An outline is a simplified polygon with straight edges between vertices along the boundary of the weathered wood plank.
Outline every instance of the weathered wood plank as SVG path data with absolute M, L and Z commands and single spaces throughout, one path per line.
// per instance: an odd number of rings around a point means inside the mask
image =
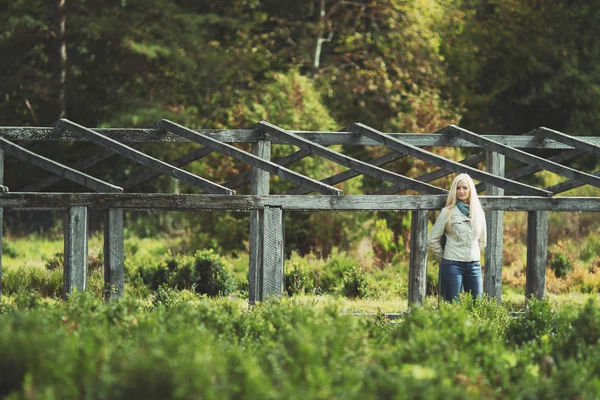
M 81 172 L 35 153 L 5 139 L 0 137 L 0 147 L 6 154 L 10 154 L 24 161 L 88 188 L 100 192 L 122 192 L 122 188 L 103 181 L 87 174 Z
M 163 173 L 155 170 L 144 170 L 131 176 L 120 184 L 125 189 L 129 189 L 151 180 L 159 176 L 163 175 Z M 200 159 L 208 155 L 213 152 L 211 149 L 204 147 L 205 148 L 198 149 L 188 153 L 168 162 L 171 166 L 179 167 L 184 166 L 192 162 Z
M 283 212 L 281 208 L 277 207 L 266 207 L 262 212 L 263 216 L 262 245 L 262 267 L 260 279 L 262 280 L 260 297 L 262 301 L 274 296 L 277 297 L 283 293 L 284 285 L 284 245 Z
M 87 207 L 83 206 L 73 206 L 68 209 L 65 217 L 64 232 L 64 285 L 63 294 L 66 296 L 72 293 L 74 289 L 81 291 L 87 290 L 88 245 Z
M 542 196 L 549 196 L 551 193 L 535 187 L 506 179 L 494 175 L 477 169 L 445 158 L 423 149 L 402 142 L 366 125 L 357 123 L 348 128 L 354 130 L 373 139 L 395 151 L 401 152 L 451 171 L 458 173 L 468 173 L 472 178 L 510 190 L 520 194 Z
M 310 150 L 302 149 L 287 156 L 278 158 L 271 160 L 274 163 L 279 165 L 286 166 L 292 163 L 300 160 L 310 155 Z M 245 173 L 222 184 L 230 188 L 236 188 L 245 184 L 250 183 L 251 179 L 251 173 Z
M 3 269 L 3 249 L 2 245 L 3 237 L 3 217 L 4 213 L 2 208 L 0 208 L 0 299 L 2 298 L 3 288 L 3 277 L 2 273 Z M 4 181 L 4 151 L 0 149 L 0 187 L 8 189 L 3 185 Z M 3 189 L 2 192 L 6 192 Z
M 442 131 L 469 141 L 486 148 L 491 151 L 499 153 L 526 164 L 536 166 L 551 172 L 595 186 L 600 188 L 600 178 L 590 174 L 568 167 L 559 164 L 543 158 L 512 147 L 506 146 L 491 139 L 485 138 L 467 130 L 454 125 L 450 125 L 442 130 Z
M 421 304 L 425 298 L 426 294 L 427 258 L 428 212 L 427 210 L 418 210 L 412 211 L 411 220 L 411 236 L 408 289 L 408 303 L 411 305 Z
M 550 186 L 545 189 L 551 191 L 556 194 L 563 193 L 572 189 L 580 187 L 585 184 L 577 180 L 568 180 L 561 183 L 551 186 Z M 600 170 L 596 170 L 592 175 L 600 177 Z
M 50 127 L 5 127 L 0 127 L 0 136 L 11 141 L 87 141 L 86 139 L 72 133 Z M 147 142 L 189 142 L 185 139 L 162 131 L 156 128 L 92 128 L 98 133 L 124 143 Z M 296 134 L 312 142 L 327 146 L 336 144 L 370 146 L 377 145 L 377 142 L 352 132 L 325 132 L 289 130 Z M 478 146 L 465 140 L 450 137 L 436 133 L 415 134 L 411 133 L 389 133 L 390 136 L 412 145 L 422 147 L 431 147 L 440 146 L 473 148 Z M 511 135 L 482 135 L 505 145 L 517 148 L 528 149 L 572 149 L 572 147 L 553 140 L 543 140 L 532 133 L 523 135 L 519 134 Z M 225 143 L 251 143 L 257 141 L 257 135 L 255 129 L 193 129 L 198 133 Z M 578 137 L 590 144 L 600 145 L 600 137 L 596 136 Z M 272 144 L 287 143 L 276 138 L 271 138 Z
M 430 182 L 445 176 L 452 174 L 453 172 L 442 168 L 423 175 L 419 176 L 414 179 L 425 182 Z M 458 162 L 462 164 L 473 166 L 486 159 L 486 152 L 482 152 L 468 157 Z M 372 194 L 374 195 L 393 195 L 407 189 L 405 186 L 394 185 L 390 187 L 384 188 Z
M 239 149 L 231 145 L 217 141 L 209 137 L 201 135 L 191 130 L 180 125 L 167 120 L 162 120 L 160 126 L 164 129 L 194 142 L 200 143 L 214 150 L 248 163 L 257 168 L 263 169 L 295 184 L 309 186 L 316 192 L 324 194 L 342 195 L 343 191 L 296 172 L 274 163 L 260 158 L 252 154 Z
M 541 127 L 535 130 L 535 134 L 548 139 L 559 142 L 577 149 L 589 154 L 600 156 L 600 144 L 596 143 L 589 142 L 573 136 L 567 135 L 561 132 L 544 127 Z
M 104 284 L 105 298 L 109 300 L 120 298 L 124 293 L 124 279 L 125 275 L 124 266 L 124 223 L 123 218 L 124 216 L 123 209 L 119 208 L 105 210 L 104 219 Z
M 353 178 L 362 174 L 360 172 L 350 169 L 334 175 L 333 175 L 321 180 L 324 183 L 332 185 L 340 183 Z M 369 164 L 376 166 L 382 166 L 399 159 L 406 157 L 406 155 L 397 153 L 398 152 L 392 152 L 379 157 L 369 161 Z M 287 194 L 292 195 L 301 195 L 305 194 L 310 193 L 309 189 L 305 187 L 300 187 L 289 191 Z
M 514 180 L 531 175 L 543 170 L 543 169 L 538 166 L 526 165 L 526 166 L 509 171 L 505 173 L 506 178 Z M 567 150 L 560 153 L 547 158 L 548 160 L 559 163 L 570 160 L 579 156 L 584 153 L 578 150 Z M 476 186 L 477 191 L 485 190 L 485 184 L 481 183 Z M 544 189 L 553 192 L 551 193 L 557 194 L 558 192 L 546 188 Z
M 0 194 L 0 208 L 13 209 L 59 210 L 74 206 L 85 206 L 96 209 L 123 208 L 127 210 L 168 210 L 177 211 L 210 210 L 247 211 L 261 209 L 266 206 L 279 207 L 291 211 L 353 211 L 438 210 L 444 206 L 446 199 L 445 195 L 427 195 L 385 196 L 363 195 L 343 196 L 298 196 L 276 195 L 261 196 L 243 195 L 232 196 L 197 194 L 118 193 L 40 193 L 9 192 Z M 551 198 L 528 196 L 479 196 L 484 210 L 527 211 L 600 212 L 600 198 L 559 196 Z
M 527 259 L 526 274 L 526 297 L 534 297 L 541 299 L 545 297 L 546 281 L 546 272 L 548 248 L 548 211 L 533 211 L 528 213 Z
M 484 293 L 500 301 L 502 300 L 502 278 L 503 256 L 504 230 L 504 210 L 489 210 L 486 214 L 487 242 L 487 246 L 484 253 L 484 271 L 485 271 L 483 283 Z M 498 176 L 504 176 L 505 172 L 505 157 L 498 153 L 491 151 L 487 151 L 487 157 L 486 168 L 488 172 Z M 488 184 L 486 186 L 486 194 L 493 196 L 504 196 L 504 189 Z
M 113 139 L 109 138 L 80 125 L 65 119 L 60 119 L 56 127 L 62 129 L 72 132 L 85 138 L 91 142 L 101 146 L 120 155 L 186 183 L 205 191 L 205 192 L 219 194 L 234 194 L 235 192 L 229 189 L 181 169 L 172 166 L 165 162 L 145 154 L 131 147 L 125 145 Z
M 70 168 L 72 168 L 78 171 L 83 171 L 104 161 L 115 155 L 115 153 L 109 150 L 105 150 L 87 159 L 77 163 Z M 28 192 L 32 192 L 41 191 L 51 186 L 64 180 L 63 176 L 53 175 L 46 178 L 26 186 L 18 189 L 17 191 Z
M 411 188 L 417 191 L 426 193 L 435 194 L 447 193 L 446 190 L 406 177 L 356 159 L 341 154 L 316 143 L 311 142 L 272 124 L 262 121 L 256 125 L 257 129 L 269 136 L 274 135 L 286 140 L 290 143 L 299 147 L 309 149 L 312 153 L 335 162 L 339 164 L 363 174 L 382 180 L 388 181 L 397 184 L 409 184 Z
M 264 286 L 264 278 L 262 274 L 263 268 L 262 269 L 264 254 L 264 215 L 263 210 L 250 210 L 249 230 L 249 303 L 254 304 L 258 301 L 262 301 L 262 289 Z M 252 167 L 251 174 L 251 186 L 250 190 L 252 195 L 269 195 L 269 173 L 256 167 Z M 265 160 L 270 160 L 271 154 L 271 142 L 264 140 L 260 140 L 252 145 L 253 154 Z

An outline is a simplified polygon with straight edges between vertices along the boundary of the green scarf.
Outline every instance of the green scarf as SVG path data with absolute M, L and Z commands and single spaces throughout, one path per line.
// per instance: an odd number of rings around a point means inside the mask
M 461 213 L 467 217 L 469 217 L 470 213 L 470 209 L 469 205 L 459 200 L 459 201 L 456 202 L 456 206 L 457 206 Z

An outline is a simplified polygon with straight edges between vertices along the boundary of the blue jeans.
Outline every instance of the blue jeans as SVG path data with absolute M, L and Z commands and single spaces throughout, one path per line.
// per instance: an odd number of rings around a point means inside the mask
M 444 300 L 451 302 L 457 298 L 462 286 L 466 292 L 470 292 L 474 298 L 479 297 L 483 291 L 482 272 L 481 263 L 478 261 L 467 262 L 442 259 L 440 267 L 440 294 Z

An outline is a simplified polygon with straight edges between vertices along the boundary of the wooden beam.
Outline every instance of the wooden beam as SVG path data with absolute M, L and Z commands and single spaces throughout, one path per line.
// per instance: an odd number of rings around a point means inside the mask
M 62 119 L 57 122 L 57 127 L 71 132 L 81 136 L 94 143 L 141 164 L 154 169 L 190 185 L 199 188 L 208 193 L 221 194 L 227 194 L 231 195 L 235 193 L 234 191 L 178 168 L 172 166 L 167 163 L 138 151 L 115 140 L 102 135 L 80 125 L 65 119 Z
M 272 124 L 262 121 L 255 126 L 257 130 L 264 133 L 269 136 L 274 135 L 286 140 L 290 143 L 299 147 L 309 149 L 312 153 L 335 162 L 339 164 L 363 174 L 382 180 L 389 181 L 396 184 L 407 184 L 413 189 L 417 191 L 432 194 L 437 194 L 446 193 L 447 191 L 438 187 L 421 182 L 415 180 L 392 172 L 356 159 L 341 154 L 316 143 L 311 142 Z
M 420 181 L 426 182 L 430 182 L 445 176 L 452 174 L 453 172 L 442 168 L 437 170 L 430 172 L 415 178 Z M 486 159 L 486 152 L 482 152 L 468 157 L 460 161 L 461 164 L 472 166 Z M 407 188 L 403 186 L 394 185 L 396 186 L 391 186 L 372 193 L 374 195 L 393 195 L 402 191 Z
M 590 141 L 584 140 L 577 137 L 567 135 L 561 132 L 544 127 L 541 127 L 534 131 L 535 134 L 542 137 L 553 140 L 582 151 L 586 153 L 594 155 L 598 157 L 600 156 L 600 143 L 594 143 Z
M 293 183 L 309 186 L 315 191 L 324 194 L 342 195 L 343 191 L 325 184 L 306 176 L 271 162 L 239 149 L 231 145 L 217 141 L 207 136 L 201 135 L 191 130 L 173 122 L 166 120 L 162 120 L 160 125 L 163 129 L 194 142 L 202 144 L 216 151 L 218 151 L 242 161 L 250 164 L 254 167 L 259 168 L 274 174 Z
M 249 222 L 249 273 L 248 277 L 249 283 L 249 303 L 254 304 L 263 299 L 264 275 L 263 277 L 264 243 L 265 215 L 263 210 L 251 210 Z M 252 195 L 269 195 L 270 189 L 270 176 L 268 172 L 256 167 L 252 167 L 251 174 L 252 178 L 250 190 Z M 266 140 L 260 140 L 252 145 L 252 150 L 254 155 L 265 160 L 270 160 L 271 154 L 271 143 Z
M 454 125 L 450 125 L 442 130 L 442 131 L 469 141 L 495 152 L 502 154 L 513 159 L 529 165 L 535 166 L 568 178 L 574 179 L 600 188 L 600 178 L 584 172 L 568 167 L 559 164 L 543 158 L 512 147 L 506 146 L 491 139 L 485 138 L 467 130 Z
M 359 123 L 355 123 L 349 128 L 366 136 L 396 151 L 409 154 L 411 156 L 457 173 L 468 173 L 472 178 L 501 187 L 523 195 L 549 196 L 551 193 L 532 186 L 509 180 L 477 169 L 445 158 L 430 152 L 400 141 L 389 136 L 375 129 Z
M 28 185 L 24 187 L 18 189 L 18 191 L 27 192 L 32 192 L 41 191 L 55 184 L 64 180 L 65 178 L 61 176 L 57 175 L 53 175 L 46 178 Z M 80 171 L 82 171 L 103 161 L 115 155 L 112 151 L 105 150 L 87 159 L 77 163 L 71 167 L 74 169 Z
M 347 170 L 342 172 L 328 177 L 320 181 L 331 185 L 340 183 L 353 178 L 362 174 L 352 169 Z M 382 166 L 399 159 L 406 157 L 406 155 L 400 154 L 396 152 L 391 152 L 393 153 L 388 153 L 380 157 L 374 159 L 369 162 L 369 164 L 377 166 Z M 301 195 L 310 193 L 310 190 L 304 187 L 300 187 L 289 191 L 287 194 L 294 195 Z
M 125 275 L 124 262 L 124 217 L 123 209 L 119 208 L 113 208 L 104 211 L 104 285 L 105 299 L 110 300 L 119 298 L 124 295 L 124 279 Z
M 310 155 L 310 150 L 302 149 L 287 156 L 278 158 L 271 160 L 272 162 L 282 166 L 286 166 L 292 163 L 300 160 Z M 223 185 L 230 188 L 236 188 L 243 185 L 251 182 L 252 172 L 243 174 L 224 183 Z
M 262 219 L 262 262 L 259 279 L 261 280 L 260 291 L 260 300 L 262 301 L 272 297 L 278 297 L 282 295 L 284 287 L 284 248 L 283 209 L 276 207 L 265 207 L 264 210 L 260 211 L 263 215 Z
M 64 226 L 64 283 L 63 295 L 66 296 L 72 293 L 76 289 L 84 292 L 87 288 L 88 247 L 87 207 L 83 206 L 73 206 L 68 209 L 65 217 Z
M 0 138 L 0 147 L 6 154 L 10 154 L 26 162 L 81 185 L 98 192 L 122 192 L 122 188 L 103 181 L 94 177 L 81 172 L 52 160 L 37 154 L 3 138 Z
M 514 180 L 523 177 L 531 175 L 543 170 L 543 169 L 538 166 L 527 165 L 510 171 L 505 174 L 506 178 Z M 567 150 L 553 156 L 547 158 L 548 160 L 559 163 L 570 160 L 583 154 L 583 152 L 576 150 Z M 481 183 L 475 186 L 478 192 L 485 190 L 485 184 Z M 555 194 L 559 193 L 546 187 L 545 190 L 550 191 Z
M 129 189 L 163 175 L 163 173 L 155 170 L 144 170 L 131 176 L 120 184 L 125 189 Z M 181 167 L 206 156 L 213 152 L 211 149 L 204 147 L 205 148 L 198 149 L 184 155 L 168 162 L 171 165 L 175 167 Z
M 115 153 L 109 150 L 105 150 L 92 156 L 73 165 L 72 168 L 80 171 L 84 171 L 116 155 Z M 21 188 L 15 191 L 32 192 L 41 191 L 57 183 L 61 182 L 65 178 L 55 175 L 53 175 L 46 178 Z M 130 147 L 137 148 L 139 144 L 135 144 Z
M 546 274 L 548 247 L 548 211 L 529 211 L 528 216 L 527 257 L 526 276 L 526 297 L 535 297 L 539 299 L 543 299 L 545 295 L 546 283 Z
M 86 139 L 70 132 L 49 127 L 6 127 L 0 127 L 0 137 L 13 141 L 87 141 Z M 166 133 L 162 130 L 155 128 L 93 128 L 98 133 L 123 143 L 150 142 L 168 142 L 185 143 L 189 140 Z M 345 145 L 374 146 L 379 143 L 354 132 L 328 132 L 289 130 L 293 133 L 307 140 L 326 146 L 338 144 Z M 409 144 L 421 147 L 433 147 L 437 146 L 473 148 L 479 146 L 462 139 L 449 137 L 438 133 L 389 133 L 390 136 Z M 482 135 L 505 145 L 517 148 L 540 149 L 572 149 L 572 147 L 553 140 L 543 140 L 534 134 L 516 135 Z M 252 143 L 257 140 L 256 131 L 252 129 L 195 129 L 193 131 L 225 143 Z M 600 137 L 596 136 L 578 137 L 585 142 L 600 145 Z M 273 144 L 287 143 L 277 138 L 270 138 Z
M 40 193 L 8 192 L 0 194 L 0 208 L 15 210 L 29 209 L 42 210 L 62 210 L 74 206 L 86 206 L 97 209 L 123 208 L 127 210 L 165 210 L 178 211 L 209 210 L 246 211 L 262 209 L 266 206 L 279 207 L 287 211 L 388 211 L 439 210 L 444 206 L 447 195 L 416 195 L 394 196 L 357 195 L 347 196 L 298 196 L 276 195 L 261 196 L 243 195 L 230 196 L 224 195 L 136 193 Z M 528 196 L 479 196 L 484 210 L 527 211 L 580 212 L 600 212 L 600 197 L 575 197 L 559 196 L 551 198 Z
M 545 189 L 551 191 L 556 194 L 562 193 L 584 185 L 585 184 L 577 180 L 568 180 L 561 183 L 551 186 L 550 186 Z M 596 170 L 592 175 L 600 177 L 600 170 Z
M 414 210 L 411 216 L 411 244 L 410 249 L 408 301 L 409 305 L 417 305 L 422 303 L 425 298 L 426 294 L 427 260 L 427 254 L 428 248 L 427 244 L 428 210 Z
M 0 207 L 0 299 L 1 301 L 3 290 L 3 281 L 2 277 L 3 263 L 3 249 L 2 244 L 4 231 L 3 228 L 3 222 L 4 210 Z M 4 181 L 4 151 L 0 149 L 0 187 L 8 189 L 3 185 Z M 3 189 L 1 192 L 5 192 Z
M 489 210 L 486 214 L 487 246 L 484 252 L 484 272 L 483 287 L 486 294 L 500 302 L 502 299 L 502 278 L 503 256 L 504 230 L 504 210 Z M 486 166 L 487 171 L 498 176 L 504 176 L 505 172 L 505 157 L 498 153 L 488 150 Z M 504 189 L 488 184 L 486 186 L 486 193 L 493 196 L 504 196 Z

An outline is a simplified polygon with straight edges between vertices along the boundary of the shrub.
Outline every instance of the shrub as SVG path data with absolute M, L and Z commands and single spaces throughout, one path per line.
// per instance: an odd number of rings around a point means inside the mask
M 397 244 L 396 246 L 394 233 L 387 225 L 387 221 L 384 219 L 377 219 L 375 223 L 375 232 L 373 240 L 373 248 L 375 256 L 381 263 L 386 264 L 392 261 L 398 249 Z
M 558 251 L 552 258 L 550 262 L 550 267 L 554 273 L 557 278 L 564 278 L 572 271 L 573 267 L 568 257 L 562 253 Z
M 300 264 L 296 262 L 292 262 L 286 269 L 285 276 L 285 290 L 289 296 L 293 296 L 299 294 L 304 294 L 312 292 L 314 289 L 314 282 L 311 278 L 308 272 L 302 268 Z
M 6 240 L 2 240 L 2 255 L 6 257 L 13 258 L 18 258 L 20 254 L 12 243 Z
M 514 319 L 510 321 L 505 332 L 505 336 L 507 343 L 519 346 L 538 339 L 545 335 L 553 335 L 556 333 L 557 319 L 557 315 L 552 309 L 551 305 L 546 301 L 531 298 L 528 302 L 524 311 Z
M 350 257 L 344 252 L 339 252 L 335 248 L 323 267 L 321 271 L 316 271 L 314 274 L 315 289 L 320 292 L 325 293 L 332 293 L 337 291 L 342 286 L 345 272 L 352 268 L 356 268 L 357 263 L 354 259 Z
M 343 286 L 342 291 L 345 296 L 351 298 L 361 298 L 365 297 L 367 292 L 368 282 L 365 271 L 359 268 L 353 267 L 344 272 L 343 281 Z
M 46 269 L 50 270 L 54 270 L 61 269 L 64 267 L 64 253 L 62 252 L 58 252 L 45 261 L 45 265 Z
M 226 266 L 223 258 L 212 251 L 214 250 L 202 250 L 195 253 L 191 264 L 186 257 L 180 258 L 183 262 L 178 266 L 170 282 L 181 289 L 192 289 L 199 293 L 211 296 L 226 296 L 236 289 L 236 282 L 230 269 Z

